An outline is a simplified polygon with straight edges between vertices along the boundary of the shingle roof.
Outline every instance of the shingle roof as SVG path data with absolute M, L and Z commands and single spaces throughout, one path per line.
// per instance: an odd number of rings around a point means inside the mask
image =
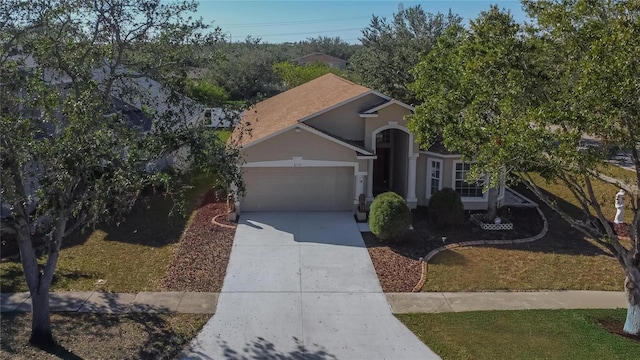
M 180 117 L 181 122 L 186 125 L 191 125 L 201 118 L 204 108 L 203 106 L 185 96 L 181 96 L 176 100 L 172 100 L 172 96 L 171 92 L 167 87 L 151 78 L 138 73 L 124 66 L 118 66 L 115 70 L 116 78 L 112 86 L 111 96 L 117 98 L 126 103 L 139 109 L 141 109 L 146 106 L 152 110 L 159 116 L 169 113 Z M 93 79 L 102 83 L 110 76 L 112 76 L 110 67 L 105 63 L 101 68 L 97 68 L 92 71 Z
M 243 115 L 241 123 L 248 126 L 251 131 L 251 136 L 243 136 L 240 140 L 240 145 L 245 146 L 256 141 L 290 127 L 314 115 L 318 114 L 350 100 L 364 95 L 373 91 L 333 74 L 327 74 L 318 78 L 263 101 L 256 104 L 247 110 Z M 240 126 L 234 134 L 234 139 L 239 137 Z

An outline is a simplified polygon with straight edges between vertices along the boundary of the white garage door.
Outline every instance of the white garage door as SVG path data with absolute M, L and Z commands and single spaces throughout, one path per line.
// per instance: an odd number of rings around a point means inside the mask
M 246 195 L 241 205 L 241 211 L 351 211 L 353 207 L 354 195 L 354 175 L 352 167 L 295 167 L 273 168 L 256 168 L 244 168 L 244 178 L 246 186 Z

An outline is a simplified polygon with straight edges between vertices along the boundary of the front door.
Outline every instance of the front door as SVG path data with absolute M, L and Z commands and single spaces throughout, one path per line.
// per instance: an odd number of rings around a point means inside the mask
M 391 152 L 391 148 L 377 148 L 376 151 L 377 159 L 374 160 L 373 177 L 373 192 L 374 196 L 387 191 L 391 190 L 390 177 L 390 170 Z

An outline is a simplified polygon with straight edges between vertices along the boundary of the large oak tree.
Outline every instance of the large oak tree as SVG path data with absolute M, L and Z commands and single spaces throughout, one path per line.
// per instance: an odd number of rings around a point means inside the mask
M 168 192 L 174 192 L 179 173 L 145 172 L 145 164 L 179 151 L 183 152 L 192 166 L 216 170 L 225 185 L 241 190 L 237 149 L 225 146 L 215 134 L 198 129 L 194 117 L 199 107 L 175 91 L 183 88 L 190 58 L 197 47 L 211 39 L 204 35 L 208 26 L 188 16 L 198 8 L 195 2 L 163 2 L 158 0 L 71 0 L 40 1 L 5 1 L 0 4 L 0 96 L 2 100 L 0 118 L 2 178 L 2 203 L 10 206 L 12 220 L 2 226 L 12 226 L 16 232 L 22 265 L 32 301 L 32 329 L 30 342 L 42 346 L 54 345 L 49 312 L 49 292 L 63 241 L 74 231 L 93 224 L 121 220 L 146 186 L 162 184 Z M 41 262 L 33 246 L 33 236 L 40 233 L 45 246 Z M 140 125 L 130 114 L 137 111 L 139 119 L 148 119 L 150 126 Z
M 636 1 L 618 1 L 559 0 L 555 1 L 524 1 L 525 8 L 537 24 L 522 31 L 523 27 L 495 7 L 484 13 L 465 30 L 443 37 L 433 51 L 417 67 L 414 88 L 424 102 L 417 109 L 411 125 L 419 141 L 427 144 L 442 132 L 446 146 L 476 161 L 476 173 L 496 171 L 501 166 L 525 183 L 538 197 L 584 234 L 597 240 L 614 254 L 625 274 L 624 288 L 628 296 L 629 306 L 624 331 L 633 334 L 640 333 L 640 254 L 638 246 L 640 218 L 638 186 L 640 182 L 640 63 L 637 58 L 640 48 L 640 4 Z M 597 182 L 609 183 L 626 190 L 633 213 L 629 243 L 621 242 L 602 206 L 613 206 L 613 198 L 603 203 L 594 189 Z M 626 179 L 616 179 L 604 173 L 610 155 L 608 147 L 613 145 L 629 151 L 634 170 Z M 579 205 L 580 216 L 562 207 L 540 187 L 539 180 L 560 182 L 568 188 Z M 599 146 L 584 147 L 584 137 L 597 140 Z M 531 176 L 536 171 L 540 177 Z

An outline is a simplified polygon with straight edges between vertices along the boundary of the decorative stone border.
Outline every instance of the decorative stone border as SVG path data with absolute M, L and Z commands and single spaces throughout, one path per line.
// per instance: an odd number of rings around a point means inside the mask
M 227 214 L 221 214 L 212 218 L 211 223 L 225 228 L 235 229 L 236 227 L 237 226 L 226 225 L 228 224 L 223 224 L 217 221 L 217 217 L 218 218 L 222 216 L 227 216 Z
M 512 222 L 506 222 L 497 224 L 495 223 L 487 223 L 479 219 L 483 215 L 478 213 L 476 214 L 471 214 L 470 219 L 474 224 L 478 225 L 481 229 L 491 231 L 502 231 L 513 230 L 514 226 Z
M 486 245 L 499 245 L 518 244 L 532 242 L 540 239 L 545 236 L 548 231 L 548 222 L 542 211 L 538 207 L 537 210 L 543 220 L 543 228 L 540 233 L 534 236 L 526 238 L 513 240 L 483 240 L 469 241 L 449 244 L 430 251 L 424 258 L 421 258 L 421 274 L 419 282 L 412 290 L 412 292 L 419 292 L 425 284 L 428 270 L 428 263 L 434 256 L 443 251 L 456 248 Z

